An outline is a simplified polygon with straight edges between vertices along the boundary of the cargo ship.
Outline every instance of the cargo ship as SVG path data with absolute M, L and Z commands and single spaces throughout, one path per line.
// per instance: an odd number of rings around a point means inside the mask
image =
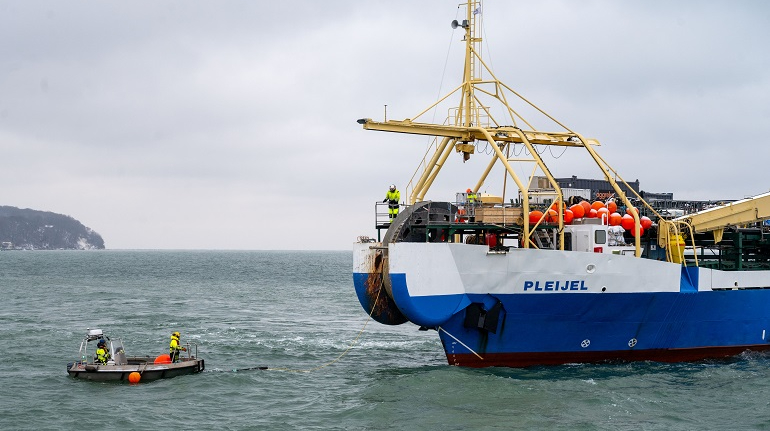
M 570 363 L 648 360 L 670 362 L 729 357 L 747 351 L 770 350 L 770 231 L 764 221 L 770 219 L 770 193 L 674 217 L 649 205 L 599 153 L 600 142 L 574 131 L 498 79 L 481 56 L 481 1 L 468 1 L 464 6 L 464 19 L 451 21 L 451 26 L 462 35 L 465 51 L 462 84 L 417 115 L 403 120 L 361 118 L 357 121 L 366 130 L 411 134 L 431 138 L 431 145 L 402 194 L 396 215 L 380 202 L 375 205 L 377 238 L 362 235 L 354 246 L 353 279 L 357 296 L 365 312 L 384 325 L 411 323 L 423 330 L 436 330 L 449 364 L 468 367 L 552 365 Z M 613 189 L 610 198 L 591 202 L 565 193 L 547 167 L 542 150 L 550 147 L 583 154 Z M 475 186 L 440 201 L 425 198 L 452 153 L 462 158 L 489 157 L 482 170 L 467 181 Z M 442 123 L 423 121 L 423 117 L 445 101 L 455 101 Z M 528 111 L 551 124 L 552 129 L 537 128 L 521 113 Z M 490 172 L 496 169 L 504 173 L 502 184 L 492 184 Z

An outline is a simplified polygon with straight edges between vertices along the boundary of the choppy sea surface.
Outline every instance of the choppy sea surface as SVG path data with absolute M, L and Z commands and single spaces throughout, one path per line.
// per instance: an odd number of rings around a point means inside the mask
M 521 369 L 469 369 L 447 366 L 436 332 L 420 332 L 412 324 L 390 327 L 370 321 L 355 346 L 337 362 L 314 371 L 244 370 L 253 367 L 313 369 L 333 361 L 355 340 L 368 318 L 357 302 L 351 277 L 352 252 L 190 251 L 0 251 L 0 430 L 164 429 L 244 430 L 248 429 L 389 430 L 725 430 L 770 429 L 770 355 L 746 354 L 730 360 L 676 364 L 646 363 L 559 366 Z M 155 355 L 167 352 L 169 333 L 180 330 L 183 341 L 195 342 L 207 366 L 203 373 L 135 385 L 81 381 L 66 376 L 66 364 L 76 359 L 78 348 L 87 328 L 102 328 L 108 336 L 122 338 L 129 355 Z

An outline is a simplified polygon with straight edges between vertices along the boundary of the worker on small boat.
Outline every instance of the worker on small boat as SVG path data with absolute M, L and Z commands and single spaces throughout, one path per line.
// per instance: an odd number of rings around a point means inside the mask
M 174 331 L 171 336 L 171 340 L 169 350 L 169 354 L 172 363 L 177 362 L 179 355 L 179 351 L 186 351 L 186 348 L 180 345 L 180 339 L 181 335 L 178 331 Z
M 386 198 L 382 201 L 388 203 L 389 219 L 391 223 L 397 216 L 399 211 L 400 192 L 396 188 L 396 187 L 393 183 L 389 188 L 388 192 L 386 194 Z
M 97 363 L 106 364 L 110 358 L 110 354 L 106 347 L 106 343 L 104 339 L 102 339 L 97 343 L 96 358 Z

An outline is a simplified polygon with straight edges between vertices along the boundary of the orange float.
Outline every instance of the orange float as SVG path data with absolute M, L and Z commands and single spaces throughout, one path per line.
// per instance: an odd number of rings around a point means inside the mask
M 617 210 L 617 204 L 613 201 L 609 201 L 606 205 L 610 213 L 615 213 Z
M 573 213 L 573 217 L 576 218 L 583 218 L 585 214 L 585 210 L 582 205 L 578 204 L 577 204 L 570 206 L 569 210 Z
M 644 235 L 644 228 L 640 226 L 639 230 L 640 234 L 640 237 Z M 630 230 L 632 236 L 635 236 L 635 229 L 632 227 Z
M 609 215 L 609 222 L 610 226 L 617 226 L 621 224 L 622 217 L 619 213 L 615 212 L 614 212 Z
M 557 211 L 558 211 L 558 202 L 553 202 L 550 207 L 550 209 Z
M 546 220 L 547 223 L 558 223 L 558 213 L 557 211 L 553 209 L 549 209 L 547 213 Z
M 588 211 L 587 217 L 590 218 L 597 218 L 597 210 L 596 210 L 592 208 Z
M 536 210 L 529 212 L 529 223 L 531 224 L 535 224 L 542 218 L 543 214 L 541 211 Z
M 597 210 L 597 217 L 601 218 L 603 217 L 607 217 L 608 219 L 610 211 L 606 207 L 602 207 Z
M 155 364 L 169 364 L 171 363 L 171 359 L 169 354 L 164 354 L 157 356 L 154 361 Z
M 633 229 L 634 225 L 634 219 L 630 214 L 626 214 L 622 216 L 621 221 L 621 227 L 626 230 L 630 230 Z
M 630 215 L 633 215 L 631 211 L 633 210 L 636 211 L 636 212 L 638 216 L 639 212 L 638 208 L 633 207 L 629 207 L 627 208 L 626 209 L 626 213 Z
M 652 225 L 652 221 L 649 217 L 645 216 L 642 216 L 640 220 L 641 227 L 645 229 L 645 230 L 650 228 Z
M 603 202 L 599 201 L 595 201 L 591 204 L 591 208 L 597 210 L 597 212 L 600 208 L 604 208 L 605 206 Z
M 588 216 L 588 214 L 591 208 L 591 204 L 589 202 L 585 201 L 581 201 L 580 204 L 583 207 L 584 211 L 584 216 Z
M 566 224 L 570 224 L 573 220 L 574 218 L 574 214 L 572 210 L 568 209 L 566 209 L 564 213 L 564 217 L 563 217 L 565 225 Z
M 141 379 L 141 374 L 137 372 L 131 372 L 128 377 L 129 382 L 133 384 L 139 383 Z

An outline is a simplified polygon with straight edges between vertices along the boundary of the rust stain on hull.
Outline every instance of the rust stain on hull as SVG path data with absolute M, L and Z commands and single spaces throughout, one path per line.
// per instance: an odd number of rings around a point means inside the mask
M 388 292 L 384 287 L 384 277 L 385 257 L 382 251 L 376 251 L 376 252 L 365 283 L 365 293 L 369 301 L 367 309 L 375 320 L 383 324 L 396 325 L 405 323 L 407 320 L 399 310 Z

